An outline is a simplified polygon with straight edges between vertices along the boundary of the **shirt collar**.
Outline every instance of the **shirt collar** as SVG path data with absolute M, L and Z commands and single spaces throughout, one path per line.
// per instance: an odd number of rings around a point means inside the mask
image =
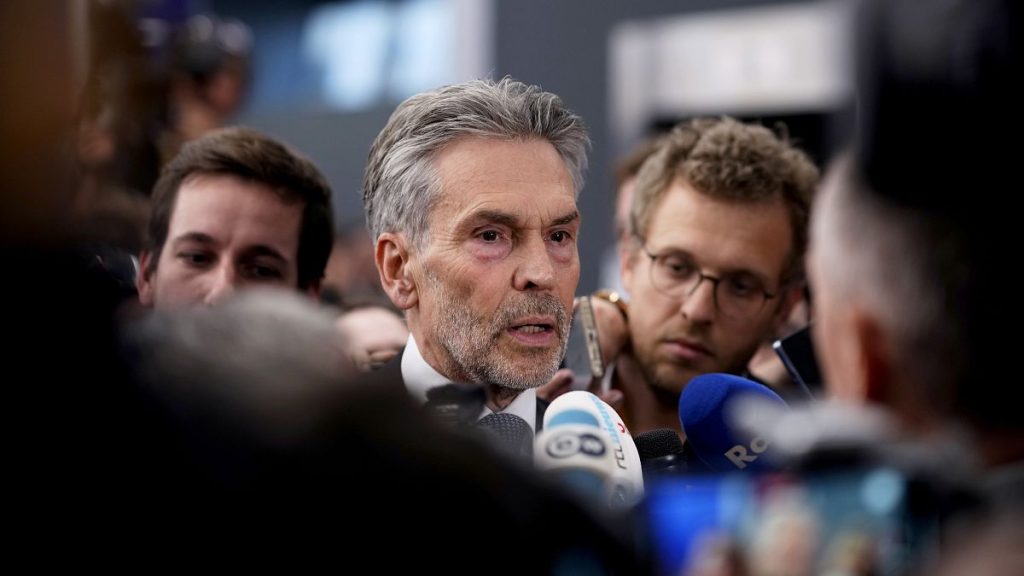
M 450 383 L 450 380 L 429 365 L 423 357 L 411 333 L 402 356 L 401 365 L 402 376 L 407 389 L 412 396 L 420 403 L 425 403 L 427 399 L 426 395 L 428 390 Z
M 515 415 L 525 420 L 532 430 L 536 433 L 536 389 L 531 388 L 521 392 L 502 412 Z M 480 419 L 492 413 L 493 413 L 486 405 L 480 415 Z
M 450 380 L 435 369 L 424 359 L 411 333 L 402 356 L 401 365 L 402 376 L 408 391 L 418 402 L 425 403 L 427 398 L 427 392 L 431 389 L 450 383 Z M 520 393 L 502 412 L 515 415 L 526 421 L 536 433 L 536 390 L 531 388 Z M 485 406 L 479 417 L 481 418 L 493 412 Z

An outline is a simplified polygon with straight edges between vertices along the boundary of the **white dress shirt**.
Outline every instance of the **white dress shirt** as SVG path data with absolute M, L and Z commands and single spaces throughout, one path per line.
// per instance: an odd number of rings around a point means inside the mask
M 421 403 L 425 403 L 427 398 L 427 392 L 432 389 L 450 383 L 449 379 L 435 370 L 422 356 L 411 333 L 401 359 L 401 373 L 407 389 L 414 399 Z M 536 390 L 532 388 L 523 391 L 501 412 L 515 415 L 525 420 L 536 434 Z M 478 418 L 491 414 L 492 410 L 485 406 Z

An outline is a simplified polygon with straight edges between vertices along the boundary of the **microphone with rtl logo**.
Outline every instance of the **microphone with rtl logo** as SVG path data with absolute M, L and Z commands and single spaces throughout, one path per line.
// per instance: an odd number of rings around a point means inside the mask
M 764 385 L 735 375 L 714 373 L 697 376 L 686 385 L 679 399 L 679 414 L 681 425 L 686 436 L 686 442 L 696 456 L 714 472 L 731 472 L 741 470 L 745 472 L 774 471 L 778 463 L 772 457 L 768 440 L 764 436 L 749 432 L 740 423 L 740 412 L 749 416 L 752 412 L 768 413 L 769 417 L 789 409 L 784 400 Z

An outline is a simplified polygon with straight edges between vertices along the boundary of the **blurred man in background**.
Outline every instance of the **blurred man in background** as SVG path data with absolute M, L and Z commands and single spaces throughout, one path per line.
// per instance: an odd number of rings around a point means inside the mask
M 198 14 L 191 17 L 176 30 L 171 45 L 171 62 L 168 81 L 167 127 L 159 139 L 164 162 L 173 158 L 184 143 L 200 137 L 208 132 L 225 126 L 243 104 L 250 76 L 250 59 L 253 41 L 252 33 L 247 25 L 235 19 L 223 19 L 211 14 Z
M 843 399 L 882 405 L 892 411 L 909 437 L 930 438 L 956 430 L 969 430 L 981 465 L 996 467 L 1024 460 L 1024 441 L 1018 407 L 1006 400 L 1003 385 L 1015 376 L 1011 361 L 1017 345 L 990 328 L 996 325 L 1015 325 L 1015 286 L 1006 281 L 1016 217 L 999 208 L 1000 191 L 1014 174 L 1014 152 L 1002 146 L 977 147 L 967 143 L 991 141 L 1004 131 L 1018 132 L 1020 91 L 1014 80 L 1020 60 L 1020 11 L 1012 3 L 995 0 L 982 2 L 929 3 L 925 29 L 919 17 L 908 17 L 910 2 L 871 2 L 862 15 L 860 88 L 864 111 L 856 150 L 829 170 L 812 228 L 811 276 L 819 304 L 815 338 L 830 391 Z M 907 31 L 928 29 L 929 33 L 915 36 Z M 912 158 L 901 151 L 914 147 Z
M 1019 340 L 994 327 L 1019 327 L 1019 287 L 1012 281 L 1020 217 L 1003 206 L 1006 183 L 1016 180 L 1017 151 L 1011 146 L 994 145 L 1008 134 L 1020 134 L 1021 11 L 1018 3 L 996 0 L 973 2 L 896 2 L 866 2 L 859 24 L 859 139 L 852 151 L 829 168 L 813 220 L 809 270 L 816 298 L 815 342 L 829 392 L 847 406 L 881 408 L 895 426 L 884 436 L 871 438 L 861 450 L 878 457 L 892 444 L 909 444 L 917 457 L 931 463 L 929 480 L 941 486 L 952 484 L 963 492 L 930 512 L 944 520 L 931 572 L 946 574 L 1003 574 L 1020 572 L 1024 501 L 1024 430 L 1019 408 L 1006 390 L 1016 383 Z
M 213 304 L 242 286 L 277 286 L 317 294 L 333 241 L 331 190 L 319 170 L 308 160 L 279 143 L 255 131 L 239 128 L 217 130 L 187 145 L 163 171 L 154 191 L 147 248 L 141 252 L 137 284 L 140 303 L 157 307 L 197 304 Z
M 602 256 L 600 276 L 601 286 L 616 292 L 628 299 L 628 295 L 622 285 L 621 270 L 622 251 L 628 251 L 632 238 L 630 230 L 630 209 L 635 189 L 636 179 L 642 165 L 657 149 L 658 141 L 655 137 L 640 145 L 617 163 L 615 171 L 615 207 L 613 218 L 616 242 L 614 246 L 609 247 Z
M 602 302 L 602 342 L 622 345 L 614 360 L 611 385 L 621 392 L 622 415 L 632 429 L 639 432 L 663 427 L 679 430 L 678 405 L 680 393 L 692 377 L 709 372 L 747 373 L 747 364 L 760 344 L 776 333 L 802 295 L 806 224 L 818 172 L 806 155 L 764 127 L 723 119 L 696 119 L 677 126 L 639 170 L 630 216 L 633 239 L 622 257 L 623 282 L 633 301 L 627 310 Z

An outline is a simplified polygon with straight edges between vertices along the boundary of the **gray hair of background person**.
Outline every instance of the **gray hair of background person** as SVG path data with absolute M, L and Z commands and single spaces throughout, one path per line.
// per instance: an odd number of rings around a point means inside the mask
M 499 81 L 475 80 L 419 94 L 408 99 L 398 107 L 372 145 L 364 178 L 363 198 L 368 226 L 374 239 L 384 232 L 401 232 L 409 235 L 415 244 L 422 246 L 427 236 L 428 216 L 441 191 L 433 160 L 435 155 L 454 140 L 465 137 L 475 137 L 515 140 L 542 139 L 551 143 L 562 158 L 573 181 L 577 196 L 582 187 L 589 141 L 582 119 L 567 108 L 559 97 L 540 88 L 505 77 Z
M 635 193 L 630 216 L 632 230 L 638 238 L 645 239 L 652 216 L 662 197 L 676 178 L 682 178 L 702 194 L 723 200 L 751 203 L 767 202 L 777 198 L 783 201 L 789 214 L 793 238 L 793 246 L 783 273 L 783 282 L 802 279 L 810 206 L 820 173 L 807 155 L 792 145 L 787 138 L 778 136 L 763 126 L 743 123 L 727 117 L 717 118 L 697 118 L 678 125 L 660 141 L 660 148 L 645 161 L 638 174 Z
M 216 418 L 234 418 L 251 433 L 278 440 L 315 431 L 317 422 L 330 415 L 324 403 L 338 387 L 349 383 L 353 373 L 343 339 L 334 327 L 331 315 L 297 292 L 261 289 L 244 292 L 216 307 L 198 307 L 167 312 L 157 311 L 137 319 L 129 319 L 124 328 L 124 348 L 136 362 L 134 369 L 142 384 L 164 400 L 181 401 L 197 410 L 225 411 Z
M 891 202 L 869 189 L 855 172 L 852 157 L 844 155 L 829 169 L 816 210 L 812 231 L 819 275 L 838 299 L 855 302 L 866 308 L 886 329 L 906 385 L 921 387 L 913 395 L 941 413 L 950 413 L 954 388 L 970 368 L 965 362 L 963 304 L 970 279 L 971 269 L 962 236 L 948 220 Z

